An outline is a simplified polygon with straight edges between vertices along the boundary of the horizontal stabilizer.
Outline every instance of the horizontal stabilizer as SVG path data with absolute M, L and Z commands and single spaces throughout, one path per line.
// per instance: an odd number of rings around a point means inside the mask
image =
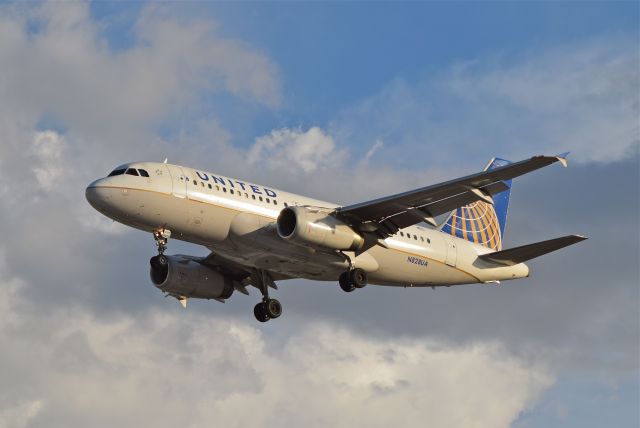
M 500 251 L 481 255 L 479 258 L 483 260 L 509 266 L 521 263 L 540 256 L 579 242 L 587 239 L 587 237 L 576 235 L 570 235 L 562 237 L 535 243 Z

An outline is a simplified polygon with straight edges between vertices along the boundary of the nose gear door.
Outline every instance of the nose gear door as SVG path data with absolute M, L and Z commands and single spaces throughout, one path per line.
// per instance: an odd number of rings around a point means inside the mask
M 172 192 L 173 196 L 180 198 L 186 198 L 187 194 L 187 177 L 185 176 L 181 167 L 172 165 L 165 165 L 168 170 L 170 175 L 172 179 Z

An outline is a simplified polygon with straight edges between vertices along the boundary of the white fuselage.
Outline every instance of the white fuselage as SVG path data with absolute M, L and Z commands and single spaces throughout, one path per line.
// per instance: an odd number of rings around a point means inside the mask
M 171 164 L 142 162 L 125 166 L 147 170 L 149 177 L 122 174 L 97 180 L 87 188 L 87 199 L 101 213 L 121 223 L 150 232 L 162 227 L 171 230 L 171 237 L 205 246 L 223 257 L 247 267 L 267 270 L 285 277 L 336 281 L 339 275 L 349 267 L 347 255 L 355 266 L 367 271 L 369 283 L 396 286 L 435 286 L 489 282 L 526 277 L 529 271 L 526 265 L 503 266 L 480 260 L 477 256 L 493 251 L 486 247 L 457 238 L 428 227 L 411 226 L 384 240 L 386 248 L 377 245 L 358 255 L 297 245 L 281 238 L 276 231 L 276 219 L 284 206 L 304 206 L 336 208 L 334 204 L 222 176 Z

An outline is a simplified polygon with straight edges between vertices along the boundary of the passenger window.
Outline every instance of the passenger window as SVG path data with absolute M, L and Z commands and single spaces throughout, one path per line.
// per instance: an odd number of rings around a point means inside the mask
M 139 176 L 139 175 L 136 169 L 131 168 L 127 169 L 127 170 L 125 174 L 135 176 Z
M 197 181 L 195 180 L 193 180 L 193 185 L 196 185 L 197 187 Z
M 201 186 L 204 187 L 205 187 L 204 183 L 202 182 L 201 181 Z
M 269 203 L 270 203 L 270 199 L 268 198 L 266 198 L 266 202 Z
M 424 237 L 421 236 L 420 238 L 423 243 L 424 241 Z
M 413 235 L 414 240 L 417 240 L 417 235 Z
M 234 190 L 233 189 L 229 189 L 229 192 L 232 194 L 234 194 Z
M 288 207 L 288 206 L 287 202 L 284 202 L 284 206 L 287 207 Z
M 255 195 L 254 195 L 252 195 L 252 199 L 254 199 L 255 201 L 256 197 Z
M 149 177 L 149 175 L 147 171 L 143 169 L 139 169 L 138 171 L 140 175 L 140 176 L 145 177 Z
M 245 197 L 248 198 L 249 197 L 248 193 L 245 192 Z
M 278 205 L 277 200 L 273 200 L 274 205 Z
M 215 186 L 217 191 L 220 191 L 220 189 L 218 185 Z
M 429 243 L 431 243 L 430 238 L 427 238 L 427 243 L 431 244 Z
M 209 182 L 208 187 L 210 189 L 212 189 L 212 186 Z
M 400 235 L 400 236 L 404 237 L 404 234 L 401 230 Z
M 263 201 L 263 199 L 260 195 L 259 197 L 259 200 L 262 201 Z
M 223 187 L 223 192 L 226 193 L 227 191 L 226 187 Z
M 117 169 L 113 171 L 108 175 L 110 177 L 124 174 L 125 173 L 125 169 Z

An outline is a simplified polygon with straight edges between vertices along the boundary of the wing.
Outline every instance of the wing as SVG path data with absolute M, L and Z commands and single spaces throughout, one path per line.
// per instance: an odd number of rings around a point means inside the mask
M 508 189 L 503 181 L 514 178 L 559 161 L 562 165 L 567 166 L 566 156 L 568 152 L 557 156 L 536 156 L 526 160 L 449 181 L 378 199 L 353 205 L 338 208 L 335 214 L 348 221 L 363 233 L 374 233 L 382 238 L 396 233 L 398 230 L 424 221 L 436 226 L 435 217 L 478 200 L 493 203 L 491 196 Z

